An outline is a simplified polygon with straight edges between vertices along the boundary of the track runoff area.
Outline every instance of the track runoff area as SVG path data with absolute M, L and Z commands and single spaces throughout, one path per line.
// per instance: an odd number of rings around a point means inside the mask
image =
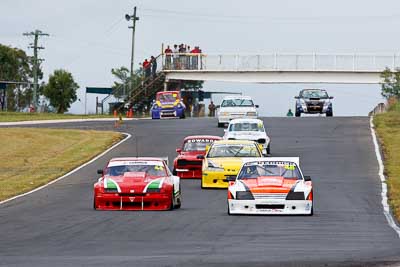
M 141 156 L 169 157 L 171 163 L 184 137 L 198 134 L 223 136 L 223 129 L 217 128 L 215 119 L 156 120 L 127 121 L 119 130 L 133 135 L 125 142 L 61 180 L 33 193 L 0 205 L 0 266 L 72 266 L 85 265 L 108 266 L 198 266 L 202 265 L 221 266 L 290 266 L 366 266 L 393 265 L 400 261 L 400 240 L 395 230 L 389 225 L 382 206 L 382 185 L 378 173 L 379 167 L 371 134 L 370 121 L 367 117 L 328 118 L 309 117 L 305 118 L 262 118 L 273 143 L 272 157 L 298 156 L 303 173 L 312 177 L 314 192 L 314 216 L 228 216 L 227 211 L 227 190 L 201 190 L 199 180 L 190 179 L 181 180 L 182 194 L 182 205 L 180 209 L 169 211 L 93 211 L 93 184 L 99 179 L 96 170 L 104 167 L 110 158 L 116 157 Z M 106 130 L 115 129 L 111 122 L 78 122 L 73 123 L 41 125 L 37 127 L 72 128 Z

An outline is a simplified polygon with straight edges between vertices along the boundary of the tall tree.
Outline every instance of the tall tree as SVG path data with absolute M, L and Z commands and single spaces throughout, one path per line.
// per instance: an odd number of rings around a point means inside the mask
M 50 105 L 57 109 L 57 113 L 64 113 L 69 109 L 71 104 L 77 100 L 76 90 L 80 87 L 74 80 L 72 74 L 64 70 L 60 69 L 61 70 L 55 70 L 53 74 L 50 75 L 48 83 L 44 86 L 43 90 L 43 94 L 50 100 Z
M 32 91 L 28 83 L 32 81 L 33 74 L 31 58 L 26 55 L 25 51 L 20 49 L 7 46 L 0 44 L 0 80 L 12 82 L 23 83 L 16 85 L 18 84 L 9 83 L 7 87 L 7 95 L 8 109 L 13 110 L 25 107 L 30 104 L 32 95 Z M 39 67 L 39 79 L 42 79 L 43 73 Z
M 400 99 L 400 69 L 396 69 L 395 71 L 391 71 L 388 67 L 381 73 L 382 83 L 382 88 L 381 95 L 387 99 L 394 97 L 398 99 Z

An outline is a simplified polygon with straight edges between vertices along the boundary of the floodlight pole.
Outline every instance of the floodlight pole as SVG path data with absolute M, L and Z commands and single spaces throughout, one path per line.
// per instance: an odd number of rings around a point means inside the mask
M 135 5 L 133 15 L 126 15 L 126 19 L 129 21 L 130 20 L 132 20 L 132 26 L 127 27 L 131 29 L 132 29 L 132 44 L 131 57 L 130 76 L 130 91 L 132 91 L 132 83 L 134 64 L 134 53 L 135 37 L 135 33 L 136 21 L 139 20 L 139 16 L 138 18 L 136 14 L 137 7 Z

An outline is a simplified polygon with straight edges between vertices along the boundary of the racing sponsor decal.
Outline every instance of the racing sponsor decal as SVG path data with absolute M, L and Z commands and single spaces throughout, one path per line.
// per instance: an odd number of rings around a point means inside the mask
M 119 166 L 136 165 L 148 165 L 163 166 L 163 162 L 161 161 L 138 161 L 132 160 L 134 161 L 111 161 L 108 166 L 109 167 Z
M 199 139 L 191 139 L 187 140 L 187 143 L 212 143 L 215 141 L 212 139 L 206 139 L 203 138 Z

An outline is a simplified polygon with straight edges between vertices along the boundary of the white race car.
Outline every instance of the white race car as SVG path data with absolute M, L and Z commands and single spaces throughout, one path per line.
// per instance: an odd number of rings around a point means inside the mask
M 294 214 L 313 215 L 313 188 L 310 176 L 303 176 L 299 166 L 299 158 L 295 157 L 291 158 L 280 157 L 270 158 L 249 159 L 243 165 L 236 178 L 226 178 L 229 182 L 228 193 L 228 214 Z
M 254 104 L 252 99 L 248 96 L 227 96 L 222 99 L 221 105 L 217 106 L 219 109 L 217 114 L 218 120 L 218 127 L 222 127 L 230 122 L 230 120 L 237 118 L 258 118 L 258 113 L 256 109 L 259 106 Z
M 245 119 L 235 119 L 230 121 L 228 127 L 225 131 L 224 139 L 229 140 L 247 140 L 254 141 L 262 145 L 263 147 L 262 153 L 265 155 L 270 154 L 271 147 L 270 146 L 271 141 L 269 136 L 267 134 L 262 120 L 258 119 L 249 119 L 243 118 Z

